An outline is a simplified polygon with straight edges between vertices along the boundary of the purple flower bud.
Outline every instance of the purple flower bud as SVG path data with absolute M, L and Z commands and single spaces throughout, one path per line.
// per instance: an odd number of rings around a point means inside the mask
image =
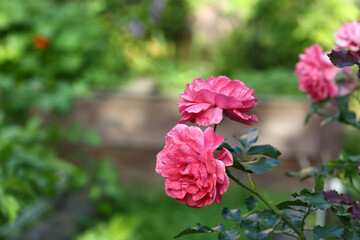
M 144 29 L 142 21 L 139 19 L 133 19 L 129 21 L 128 28 L 131 35 L 135 38 L 143 38 L 145 34 L 145 29 Z
M 167 3 L 163 0 L 153 0 L 152 7 L 151 5 L 150 15 L 152 19 L 153 19 L 155 23 L 159 23 L 161 21 L 163 9 L 165 8 L 166 4 Z

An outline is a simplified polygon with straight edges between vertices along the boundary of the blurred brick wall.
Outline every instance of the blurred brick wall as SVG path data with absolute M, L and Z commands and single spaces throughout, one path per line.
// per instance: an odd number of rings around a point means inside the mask
M 62 152 L 65 156 L 76 148 L 85 151 L 95 157 L 110 157 L 114 162 L 124 184 L 163 185 L 163 179 L 154 172 L 157 152 L 163 148 L 166 134 L 177 122 L 180 118 L 177 105 L 178 98 L 147 97 L 128 94 L 107 94 L 103 93 L 89 99 L 78 99 L 73 112 L 67 121 L 79 123 L 98 132 L 102 140 L 102 145 L 98 148 L 91 148 L 80 145 L 62 145 Z M 264 175 L 264 182 L 267 182 L 266 176 L 270 177 L 273 181 L 282 179 L 285 170 L 297 170 L 299 166 L 299 160 L 310 159 L 312 164 L 319 165 L 323 160 L 328 160 L 332 157 L 336 157 L 341 147 L 341 129 L 339 124 L 333 123 L 320 127 L 320 118 L 313 116 L 308 125 L 304 126 L 304 119 L 309 107 L 309 103 L 286 100 L 262 100 L 253 112 L 259 119 L 259 123 L 252 126 L 260 129 L 259 144 L 270 144 L 278 148 L 282 153 L 281 160 L 283 164 L 279 169 Z M 240 135 L 245 130 L 251 127 L 226 119 L 218 128 L 217 132 L 223 135 L 232 146 L 238 142 L 232 138 L 233 134 Z M 307 161 L 300 161 L 303 165 L 307 165 Z

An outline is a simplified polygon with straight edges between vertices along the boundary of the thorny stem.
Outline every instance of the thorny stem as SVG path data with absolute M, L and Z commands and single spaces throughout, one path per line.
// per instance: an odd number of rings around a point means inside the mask
M 272 206 L 258 191 L 255 191 L 241 182 L 235 177 L 232 175 L 228 169 L 226 169 L 226 172 L 229 177 L 239 185 L 248 191 L 255 195 L 269 208 L 274 211 L 274 213 L 282 219 L 298 236 L 298 239 L 305 240 L 305 238 L 302 232 L 301 232 L 287 219 L 283 216 L 281 214 L 277 208 Z

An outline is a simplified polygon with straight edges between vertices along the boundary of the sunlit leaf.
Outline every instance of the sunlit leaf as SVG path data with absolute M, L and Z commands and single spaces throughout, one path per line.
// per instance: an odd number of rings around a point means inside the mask
M 248 148 L 253 144 L 256 143 L 257 139 L 258 139 L 259 131 L 256 129 L 248 129 L 239 137 L 233 136 L 236 138 L 237 138 L 243 147 Z
M 258 174 L 263 173 L 267 171 L 272 170 L 273 167 L 277 167 L 281 165 L 281 164 L 278 160 L 264 157 L 259 157 L 255 159 L 247 161 L 241 161 L 240 163 L 245 170 L 252 173 Z

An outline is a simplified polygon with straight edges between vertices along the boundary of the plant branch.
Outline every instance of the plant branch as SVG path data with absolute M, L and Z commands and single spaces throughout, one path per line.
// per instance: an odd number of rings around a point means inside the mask
M 235 177 L 233 176 L 229 170 L 230 169 L 226 169 L 227 175 L 234 181 L 239 185 L 248 191 L 255 195 L 269 208 L 274 211 L 274 213 L 288 225 L 298 236 L 301 240 L 305 239 L 301 231 L 294 226 L 290 221 L 283 216 L 282 216 L 280 212 L 277 208 L 272 206 L 258 191 L 255 191 L 241 182 Z
M 214 132 L 215 134 L 218 124 L 215 124 L 214 127 Z
M 300 226 L 301 233 L 304 237 L 304 232 L 305 220 L 309 214 L 311 209 L 311 205 L 309 205 L 307 211 L 304 216 L 303 218 Z

